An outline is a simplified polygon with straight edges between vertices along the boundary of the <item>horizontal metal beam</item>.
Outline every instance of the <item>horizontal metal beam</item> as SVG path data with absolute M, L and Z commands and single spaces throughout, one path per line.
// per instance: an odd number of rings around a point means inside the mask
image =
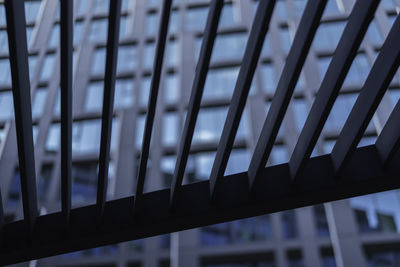
M 213 200 L 220 187 L 220 180 L 224 175 L 228 161 L 240 122 L 243 111 L 246 103 L 250 88 L 258 61 L 269 26 L 270 20 L 272 16 L 276 0 L 265 0 L 259 2 L 257 10 L 249 36 L 245 51 L 233 94 L 224 126 L 210 175 L 210 183 L 211 199 Z
M 72 98 L 73 76 L 73 0 L 62 0 L 60 3 L 60 55 L 61 58 L 60 69 L 61 106 L 61 206 L 67 223 L 68 224 L 71 206 L 72 173 Z
M 199 58 L 193 83 L 188 108 L 187 114 L 177 155 L 176 164 L 172 181 L 171 194 L 171 208 L 173 209 L 178 198 L 188 159 L 193 136 L 196 123 L 199 111 L 205 83 L 207 76 L 210 61 L 215 40 L 223 4 L 223 0 L 213 0 L 210 6 L 206 25 Z
M 265 121 L 259 138 L 256 145 L 248 170 L 249 176 L 249 184 L 251 189 L 256 184 L 255 180 L 260 176 L 265 167 L 276 139 L 276 138 L 292 96 L 310 47 L 314 37 L 327 2 L 327 0 L 318 0 L 316 1 L 308 1 L 307 5 L 301 19 L 292 45 L 290 50 L 283 70 L 278 83 L 277 88 Z
M 103 101 L 102 120 L 101 137 L 99 161 L 98 187 L 97 190 L 97 217 L 102 218 L 104 211 L 107 193 L 108 175 L 110 155 L 111 136 L 112 126 L 112 121 L 114 105 L 115 85 L 119 36 L 121 9 L 121 0 L 110 1 L 108 27 L 108 34 L 105 71 L 104 86 Z
M 24 1 L 22 0 L 7 0 L 4 2 L 6 13 L 8 38 L 9 44 L 9 50 L 12 79 L 12 87 L 14 108 L 16 128 L 21 186 L 24 217 L 30 230 L 33 228 L 37 215 L 38 215 L 36 186 L 35 167 L 32 122 L 31 97 L 29 76 L 28 57 Z
M 391 82 L 400 64 L 400 15 L 394 23 L 368 76 L 346 122 L 334 147 L 333 147 L 331 155 L 335 170 L 339 175 L 348 162 L 352 154 L 355 150 L 376 110 Z
M 164 57 L 168 31 L 168 27 L 170 19 L 172 0 L 163 0 L 163 4 L 161 18 L 159 24 L 159 29 L 156 49 L 155 53 L 153 69 L 150 90 L 147 113 L 143 137 L 139 168 L 137 175 L 136 188 L 136 197 L 134 205 L 136 214 L 141 208 L 141 203 L 144 187 L 147 169 L 147 166 L 150 150 L 152 132 L 156 110 L 156 107 L 158 95 Z
M 219 223 L 290 209 L 372 193 L 399 188 L 400 184 L 399 176 L 400 172 L 399 157 L 395 159 L 394 168 L 382 169 L 375 146 L 370 146 L 357 149 L 352 158 L 351 168 L 347 169 L 343 174 L 345 178 L 339 182 L 334 177 L 335 173 L 329 155 L 322 156 L 310 159 L 304 169 L 304 174 L 299 177 L 298 186 L 290 187 L 291 179 L 289 166 L 284 164 L 266 168 L 258 185 L 251 198 L 249 194 L 247 172 L 223 177 L 221 181 L 223 185 L 213 204 L 209 203 L 209 182 L 205 181 L 182 186 L 180 200 L 173 214 L 169 210 L 170 189 L 147 193 L 143 195 L 143 211 L 140 217 L 135 218 L 132 214 L 131 208 L 135 197 L 126 198 L 107 202 L 105 208 L 105 215 L 100 227 L 92 227 L 98 223 L 96 216 L 96 205 L 71 210 L 70 225 L 70 234 L 65 237 L 64 230 L 60 223 L 62 219 L 61 213 L 49 214 L 38 218 L 31 243 L 24 241 L 27 233 L 23 221 L 14 222 L 4 226 L 4 244 L 0 249 L 0 265 L 5 265 L 65 253 L 137 239 Z
M 308 161 L 330 112 L 342 86 L 346 76 L 355 57 L 358 49 L 373 17 L 376 9 L 380 1 L 372 0 L 358 0 L 355 4 L 349 18 L 348 22 L 344 30 L 339 42 L 315 99 L 289 162 L 291 173 L 294 181 Z
M 376 146 L 384 166 L 387 166 L 393 159 L 397 151 L 399 151 L 400 147 L 400 99 L 396 105 L 385 125 L 381 132 L 376 141 Z

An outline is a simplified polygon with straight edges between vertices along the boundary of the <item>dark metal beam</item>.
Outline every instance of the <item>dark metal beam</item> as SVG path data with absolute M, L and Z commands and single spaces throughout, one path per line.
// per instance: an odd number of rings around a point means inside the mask
M 379 154 L 384 165 L 387 166 L 393 159 L 397 151 L 399 151 L 400 145 L 400 100 L 399 100 L 393 110 L 382 131 L 378 137 L 376 141 L 376 146 Z
M 109 167 L 112 120 L 114 104 L 115 83 L 116 73 L 119 35 L 121 11 L 121 0 L 110 1 L 109 13 L 108 34 L 106 58 L 105 76 L 104 83 L 103 107 L 102 116 L 101 142 L 100 146 L 99 165 L 98 185 L 97 192 L 97 217 L 102 218 L 103 216 L 107 193 L 108 171 Z
M 162 10 L 161 18 L 159 22 L 159 28 L 157 44 L 155 53 L 150 92 L 148 104 L 147 116 L 146 118 L 142 144 L 142 148 L 137 178 L 135 198 L 135 213 L 140 210 L 146 175 L 152 132 L 153 127 L 159 88 L 162 72 L 162 68 L 166 44 L 172 3 L 172 0 L 164 0 Z
M 60 73 L 61 77 L 60 81 L 61 95 L 61 201 L 62 211 L 65 217 L 68 224 L 71 206 L 71 192 L 72 184 L 71 180 L 72 162 L 72 99 L 73 77 L 73 0 L 60 0 L 60 38 L 61 54 Z
M 221 183 L 220 180 L 223 176 L 225 172 L 227 163 L 229 158 L 239 125 L 253 78 L 258 61 L 269 26 L 276 0 L 265 0 L 259 2 L 257 10 L 247 44 L 235 87 L 220 141 L 217 150 L 214 163 L 210 175 L 210 183 L 211 199 L 214 199 Z
M 65 237 L 63 228 L 60 224 L 63 216 L 59 213 L 46 215 L 39 218 L 35 230 L 33 243 L 21 242 L 26 234 L 23 221 L 15 222 L 4 226 L 4 245 L 0 250 L 0 265 L 8 264 L 111 244 L 184 230 L 219 223 L 290 209 L 377 192 L 399 188 L 400 184 L 398 177 L 400 167 L 397 163 L 396 170 L 382 169 L 375 146 L 370 146 L 357 149 L 352 160 L 351 168 L 346 170 L 344 179 L 339 183 L 335 180 L 333 167 L 329 155 L 313 158 L 308 163 L 304 170 L 304 175 L 299 176 L 299 186 L 290 188 L 291 178 L 288 164 L 284 164 L 266 168 L 260 183 L 250 199 L 247 172 L 224 177 L 220 181 L 224 184 L 212 205 L 209 201 L 209 182 L 205 181 L 182 186 L 180 200 L 173 214 L 169 209 L 170 189 L 143 194 L 143 212 L 140 217 L 133 217 L 131 210 L 134 197 L 110 201 L 106 203 L 105 214 L 101 227 L 93 227 L 97 222 L 95 205 L 88 206 L 71 210 L 70 230 L 71 234 Z
M 175 206 L 178 197 L 185 171 L 190 149 L 198 114 L 200 109 L 201 100 L 203 93 L 211 56 L 217 31 L 224 0 L 213 0 L 210 6 L 206 25 L 199 58 L 193 83 L 185 123 L 181 137 L 181 141 L 177 155 L 177 159 L 172 183 L 171 194 L 171 208 Z
M 35 171 L 34 150 L 32 128 L 32 122 L 31 99 L 29 75 L 28 58 L 24 1 L 22 0 L 7 0 L 4 2 L 6 13 L 8 38 L 9 44 L 10 60 L 12 79 L 12 87 L 14 107 L 19 161 L 19 165 L 24 216 L 27 226 L 32 231 L 38 214 Z
M 395 74 L 400 64 L 400 15 L 394 23 L 369 74 L 348 118 L 332 151 L 331 156 L 335 170 L 339 175 L 346 166 L 355 150 L 387 89 Z
M 309 158 L 315 145 L 342 86 L 349 69 L 356 55 L 360 45 L 377 8 L 379 1 L 373 0 L 358 0 L 355 4 L 351 13 L 347 24 L 342 35 L 316 97 L 289 162 L 291 173 L 294 180 L 299 175 Z
M 280 77 L 274 97 L 258 141 L 248 169 L 250 190 L 255 186 L 257 177 L 261 175 L 265 167 L 276 139 L 276 138 L 292 96 L 313 39 L 314 37 L 327 2 L 327 0 L 318 0 L 316 1 L 308 1 L 307 5 L 301 19 L 292 45 L 286 61 L 285 66 Z

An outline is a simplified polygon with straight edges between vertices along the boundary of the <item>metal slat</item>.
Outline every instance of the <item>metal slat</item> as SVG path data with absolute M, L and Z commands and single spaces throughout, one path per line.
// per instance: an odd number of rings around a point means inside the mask
M 331 110 L 350 67 L 357 53 L 357 51 L 372 19 L 379 2 L 375 0 L 358 0 L 355 4 L 351 13 L 347 24 L 341 37 L 316 97 L 289 162 L 291 173 L 294 181 L 298 175 L 299 175 L 310 156 Z
M 320 0 L 316 1 L 308 1 L 307 5 L 300 21 L 294 40 L 287 58 L 285 66 L 283 70 L 270 108 L 264 124 L 248 169 L 250 190 L 252 189 L 257 178 L 265 168 L 268 159 L 274 144 L 283 119 L 287 109 L 294 90 L 313 39 L 314 37 L 327 2 L 327 0 Z
M 210 6 L 202 44 L 198 63 L 196 69 L 195 77 L 193 82 L 186 119 L 185 118 L 185 123 L 181 137 L 181 141 L 177 155 L 177 159 L 172 183 L 171 194 L 171 207 L 174 207 L 178 197 L 185 171 L 195 127 L 199 111 L 210 61 L 215 40 L 223 4 L 223 0 L 213 0 Z
M 400 62 L 400 15 L 394 23 L 369 74 L 367 79 L 358 97 L 333 149 L 331 155 L 335 171 L 340 174 L 354 152 L 377 108 L 396 72 L 399 66 Z
M 172 2 L 172 0 L 164 0 L 161 18 L 159 24 L 159 28 L 157 44 L 154 61 L 148 106 L 147 115 L 145 123 L 145 127 L 143 137 L 142 148 L 137 178 L 135 198 L 135 212 L 139 210 L 140 208 L 147 168 L 147 164 L 148 160 L 153 126 L 160 82 L 163 62 L 167 38 Z
M 376 147 L 380 156 L 384 166 L 386 166 L 389 164 L 400 147 L 400 100 L 399 100 L 393 110 L 382 131 L 378 137 L 376 141 Z
M 115 84 L 118 48 L 119 34 L 121 11 L 121 0 L 110 0 L 108 34 L 106 58 L 105 76 L 104 83 L 103 107 L 102 116 L 101 143 L 100 147 L 99 166 L 98 184 L 97 193 L 97 217 L 102 219 L 106 200 L 107 190 L 108 174 L 110 155 L 111 132 L 112 128 L 112 122 L 114 103 Z
M 28 225 L 29 230 L 33 230 L 34 224 L 38 214 L 35 171 L 34 150 L 32 128 L 32 121 L 31 100 L 29 74 L 25 15 L 24 0 L 7 0 L 4 2 L 7 22 L 7 29 L 9 45 L 11 71 L 12 77 L 12 87 L 15 117 L 19 162 L 24 218 Z
M 220 184 L 220 179 L 224 175 L 229 157 L 239 125 L 255 71 L 269 25 L 275 4 L 276 0 L 265 0 L 259 2 L 257 10 L 249 37 L 242 63 L 240 69 L 226 120 L 224 126 L 221 138 L 217 150 L 214 163 L 210 175 L 210 185 L 211 199 L 213 200 Z
M 60 35 L 61 57 L 60 69 L 61 79 L 60 83 L 61 93 L 61 200 L 62 212 L 64 215 L 68 224 L 71 207 L 71 192 L 72 184 L 71 180 L 72 162 L 72 101 L 73 73 L 73 4 L 73 0 L 60 0 Z

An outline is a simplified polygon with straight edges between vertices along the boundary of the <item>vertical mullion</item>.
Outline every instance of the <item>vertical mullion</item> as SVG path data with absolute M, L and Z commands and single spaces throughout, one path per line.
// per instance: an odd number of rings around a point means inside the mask
M 120 23 L 121 11 L 121 0 L 111 0 L 109 10 L 108 38 L 107 43 L 106 62 L 104 84 L 103 106 L 102 115 L 101 141 L 100 145 L 99 166 L 98 184 L 97 193 L 97 215 L 99 219 L 103 216 L 107 192 L 108 173 L 110 156 L 110 150 L 111 136 L 114 101 L 116 71 Z
M 308 160 L 321 132 L 341 88 L 359 47 L 377 8 L 379 1 L 373 0 L 358 0 L 355 4 L 351 13 L 347 24 L 344 30 L 321 85 L 311 109 L 289 162 L 289 164 L 292 180 L 296 179 Z
M 264 0 L 259 2 L 256 14 L 253 23 L 240 69 L 226 120 L 224 126 L 221 138 L 217 150 L 214 163 L 210 175 L 210 186 L 211 198 L 215 199 L 215 193 L 218 189 L 220 182 L 220 178 L 224 175 L 229 157 L 239 125 L 253 78 L 258 61 L 269 26 L 276 0 Z
M 61 190 L 62 212 L 67 222 L 68 222 L 71 208 L 71 190 L 72 184 L 71 180 L 72 162 L 72 98 L 73 76 L 73 0 L 60 0 L 60 36 L 61 58 L 60 67 L 61 79 L 60 83 L 61 91 Z
M 216 36 L 221 13 L 223 6 L 223 0 L 213 0 L 210 6 L 205 30 L 195 75 L 193 82 L 185 123 L 181 137 L 181 142 L 179 148 L 172 184 L 171 193 L 171 208 L 175 205 L 181 186 L 188 158 L 197 118 L 199 111 L 205 83 L 214 44 Z
M 385 166 L 389 164 L 400 147 L 400 100 L 399 100 L 393 110 L 382 131 L 378 137 L 376 141 L 376 147 L 381 158 L 383 165 Z
M 170 17 L 172 2 L 172 0 L 164 0 L 161 17 L 159 24 L 159 29 L 154 61 L 148 104 L 147 117 L 146 117 L 141 154 L 137 178 L 135 198 L 135 210 L 137 211 L 140 207 L 143 192 L 148 160 L 153 126 L 160 82 L 165 49 L 167 40 L 168 28 Z
M 34 150 L 32 128 L 32 120 L 31 99 L 29 75 L 28 58 L 24 1 L 22 0 L 8 0 L 4 1 L 6 13 L 8 38 L 9 42 L 9 51 L 12 79 L 12 87 L 15 117 L 20 173 L 24 218 L 27 223 L 30 230 L 33 230 L 34 224 L 38 214 L 36 188 L 36 183 L 34 157 Z
M 264 169 L 276 139 L 280 127 L 299 77 L 311 44 L 314 37 L 327 2 L 327 0 L 319 0 L 317 1 L 308 1 L 307 5 L 303 14 L 300 22 L 284 68 L 280 77 L 274 97 L 258 141 L 248 169 L 249 183 L 251 189 L 255 183 L 255 180 L 259 177 Z
M 400 64 L 400 15 L 394 23 L 389 33 L 371 70 L 346 122 L 334 147 L 333 148 L 331 156 L 336 173 L 339 175 L 346 165 L 362 137 L 368 125 L 382 98 L 394 76 Z

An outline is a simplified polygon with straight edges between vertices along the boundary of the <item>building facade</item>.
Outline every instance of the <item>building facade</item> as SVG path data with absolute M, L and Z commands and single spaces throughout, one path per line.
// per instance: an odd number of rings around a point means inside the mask
M 314 266 L 400 266 L 400 193 L 393 191 L 231 222 L 49 258 L 22 264 L 32 266 L 196 266 L 200 267 L 223 266 L 281 267 Z M 140 153 L 162 0 L 123 0 L 112 135 L 109 185 L 107 195 L 109 200 L 133 195 Z M 60 211 L 60 91 L 59 0 L 25 0 L 32 99 L 32 109 L 39 207 L 42 214 Z M 107 27 L 108 0 L 74 0 L 75 6 L 74 22 L 73 169 L 72 203 L 74 207 L 95 203 L 96 193 Z M 174 0 L 153 136 L 145 192 L 169 187 L 172 179 L 180 136 L 204 29 L 210 0 Z M 257 4 L 254 0 L 225 0 L 187 168 L 184 184 L 208 179 L 230 102 Z M 295 32 L 307 0 L 278 0 L 276 5 L 246 106 L 225 175 L 246 171 L 268 109 Z M 277 139 L 268 165 L 282 164 L 288 161 L 353 6 L 355 0 L 329 0 L 320 25 Z M 390 28 L 400 9 L 400 0 L 382 0 L 349 72 L 314 152 L 313 156 L 329 153 L 333 146 Z M 13 109 L 7 37 L 4 7 L 0 0 L 0 162 L 1 176 L 0 183 L 7 222 L 23 218 Z M 399 72 L 393 80 L 359 146 L 373 143 L 400 97 L 400 77 Z

